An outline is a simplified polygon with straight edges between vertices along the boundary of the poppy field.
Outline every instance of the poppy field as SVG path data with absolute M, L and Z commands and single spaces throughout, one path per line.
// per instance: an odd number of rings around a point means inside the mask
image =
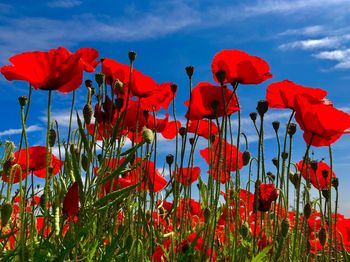
M 350 115 L 338 109 L 327 97 L 327 90 L 303 86 L 290 80 L 274 81 L 268 62 L 261 58 L 240 50 L 222 50 L 215 54 L 211 64 L 212 82 L 194 81 L 195 68 L 188 65 L 183 73 L 188 83 L 187 87 L 170 82 L 160 83 L 137 69 L 137 57 L 134 51 L 128 52 L 129 65 L 110 58 L 101 58 L 97 50 L 90 48 L 80 48 L 75 53 L 61 47 L 47 51 L 26 52 L 9 57 L 9 64 L 1 67 L 1 74 L 8 81 L 19 80 L 28 87 L 28 93 L 18 98 L 21 115 L 17 119 L 22 125 L 20 141 L 1 141 L 1 205 L 0 256 L 2 261 L 253 261 L 349 261 L 350 241 L 350 219 L 339 212 L 339 181 L 333 170 L 332 146 L 342 135 L 350 132 Z M 45 92 L 47 96 L 46 144 L 33 146 L 28 139 L 26 123 L 30 110 L 31 99 L 34 92 Z M 257 101 L 256 110 L 249 114 L 251 127 L 258 137 L 258 143 L 252 144 L 242 128 L 241 103 L 236 91 L 246 85 L 259 85 L 267 80 L 271 81 L 266 88 L 266 99 Z M 68 134 L 60 135 L 59 128 L 61 123 L 52 118 L 53 95 L 72 97 Z M 267 116 L 271 108 L 290 113 L 287 123 L 272 122 L 276 144 L 276 148 L 264 147 Z M 299 159 L 292 153 L 296 132 L 302 134 L 304 145 L 303 157 Z M 78 88 L 85 90 L 86 104 L 82 109 L 75 106 L 75 93 Z M 186 112 L 176 111 L 178 92 L 187 93 Z M 325 159 L 315 160 L 311 152 L 325 148 L 328 154 Z M 168 155 L 158 151 L 170 139 L 173 146 L 167 148 Z M 271 149 L 275 157 L 271 160 L 265 156 Z

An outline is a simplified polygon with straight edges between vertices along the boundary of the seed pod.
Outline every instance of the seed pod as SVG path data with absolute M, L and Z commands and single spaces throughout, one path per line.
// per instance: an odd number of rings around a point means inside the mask
M 13 209 L 12 204 L 8 202 L 6 202 L 2 204 L 1 209 L 1 226 L 4 227 L 6 226 L 11 216 Z
M 175 84 L 171 84 L 170 86 L 172 93 L 176 93 L 178 88 L 179 87 Z
M 117 78 L 114 82 L 113 86 L 116 93 L 119 94 L 124 94 L 125 90 L 124 85 L 124 83 L 118 79 Z
M 29 99 L 25 96 L 20 96 L 18 99 L 21 107 L 23 107 L 27 104 L 28 100 Z
M 192 146 L 193 145 L 195 141 L 193 137 L 191 138 L 189 138 L 189 142 Z
M 337 191 L 339 184 L 339 179 L 337 178 L 332 178 L 332 185 Z
M 303 212 L 306 219 L 310 218 L 312 210 L 311 205 L 309 202 L 305 204 Z
M 281 223 L 281 233 L 284 238 L 288 236 L 289 231 L 290 223 L 288 218 L 284 218 Z
M 251 156 L 249 151 L 244 151 L 242 155 L 243 165 L 245 166 L 249 164 L 250 158 Z
M 289 127 L 288 125 L 288 130 L 287 131 L 290 136 L 293 136 L 295 134 L 296 130 L 296 124 L 294 123 L 290 123 Z
M 326 200 L 327 201 L 328 201 L 330 193 L 330 190 L 326 189 L 324 189 L 323 191 L 322 189 L 322 194 Z
M 273 181 L 275 180 L 275 175 L 271 172 L 267 172 L 266 174 L 269 179 Z
M 272 164 L 273 162 L 274 166 L 278 167 L 278 163 L 279 165 L 278 160 L 276 157 L 272 159 Z
M 256 108 L 260 116 L 263 117 L 264 115 L 268 110 L 268 102 L 265 100 L 260 100 L 259 102 L 258 100 L 257 108 Z
M 130 62 L 134 62 L 136 58 L 136 52 L 134 51 L 130 51 L 129 50 L 128 55 Z
M 95 79 L 98 84 L 98 85 L 102 85 L 104 83 L 105 79 L 105 75 L 101 73 L 97 73 L 96 75 L 95 73 Z
M 151 144 L 153 142 L 154 138 L 154 134 L 152 130 L 148 128 L 144 128 L 142 131 L 142 135 L 143 141 L 144 141 L 148 144 Z
M 56 131 L 54 129 L 50 129 L 49 131 L 48 138 L 49 146 L 52 147 L 53 147 L 56 141 Z
M 251 120 L 254 122 L 256 121 L 257 117 L 257 113 L 255 112 L 251 112 L 250 115 Z
M 84 120 L 86 124 L 90 124 L 91 122 L 92 117 L 93 113 L 93 109 L 91 105 L 90 104 L 86 104 L 83 109 L 83 114 Z
M 323 227 L 319 230 L 318 235 L 318 237 L 320 241 L 320 243 L 322 246 L 322 248 L 325 244 L 327 240 L 327 233 L 325 228 Z
M 179 134 L 183 137 L 186 133 L 187 131 L 185 127 L 181 127 L 179 130 Z
M 288 153 L 286 152 L 282 152 L 281 155 L 282 159 L 285 160 L 288 158 Z
M 280 126 L 280 122 L 278 121 L 273 121 L 272 124 L 273 128 L 275 131 L 276 132 L 277 132 Z
M 174 160 L 174 156 L 172 154 L 168 154 L 166 157 L 166 160 L 167 164 L 171 166 Z
M 81 163 L 83 168 L 85 172 L 88 170 L 89 166 L 89 162 L 88 157 L 84 154 L 82 154 Z
M 92 80 L 88 80 L 90 79 L 86 80 L 85 81 L 85 86 L 88 88 L 92 88 Z
M 194 67 L 192 66 L 187 66 L 185 69 L 187 74 L 189 78 L 192 78 L 194 71 Z

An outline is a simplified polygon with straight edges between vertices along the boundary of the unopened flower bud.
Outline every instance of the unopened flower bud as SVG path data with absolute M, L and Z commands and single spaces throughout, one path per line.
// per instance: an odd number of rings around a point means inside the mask
M 179 130 L 179 134 L 183 137 L 186 133 L 187 131 L 185 127 L 181 127 Z
M 223 70 L 218 70 L 215 74 L 216 78 L 220 84 L 223 84 L 225 80 L 226 76 L 226 72 Z
M 278 167 L 279 163 L 278 158 L 277 159 L 276 157 L 272 159 L 272 162 L 274 166 Z
M 305 204 L 303 212 L 306 219 L 308 219 L 311 215 L 312 210 L 311 205 L 309 202 Z
M 243 165 L 245 166 L 249 164 L 251 156 L 249 151 L 244 151 L 242 155 Z
M 120 111 L 122 108 L 124 104 L 124 99 L 122 98 L 117 98 L 115 102 L 115 106 L 118 111 Z
M 171 84 L 170 86 L 172 93 L 176 93 L 178 88 L 179 87 L 175 84 Z
M 117 78 L 114 82 L 113 86 L 116 93 L 119 94 L 124 94 L 124 83 L 122 82 L 118 79 Z
M 101 73 L 97 73 L 96 75 L 95 73 L 95 79 L 98 85 L 102 85 L 104 83 L 105 79 L 105 75 Z
M 288 218 L 284 218 L 281 223 L 281 233 L 284 238 L 288 236 L 289 231 L 290 223 Z
M 84 154 L 82 154 L 81 162 L 82 166 L 82 167 L 86 173 L 87 169 L 88 171 L 89 166 L 89 162 L 88 157 Z
M 318 237 L 320 241 L 320 243 L 322 246 L 322 248 L 325 244 L 327 240 L 327 233 L 325 228 L 323 227 L 319 230 L 318 235 Z
M 91 105 L 90 104 L 86 104 L 83 109 L 83 114 L 84 120 L 86 124 L 90 124 L 92 119 L 93 111 L 93 109 Z
M 332 185 L 337 191 L 339 184 L 339 179 L 337 178 L 332 178 Z
M 189 78 L 192 78 L 194 71 L 194 67 L 190 65 L 191 66 L 187 66 L 185 69 L 187 74 Z
M 49 131 L 48 138 L 49 146 L 52 147 L 54 146 L 56 139 L 56 132 L 55 130 L 51 128 Z
M 154 138 L 154 134 L 152 130 L 148 128 L 145 127 L 144 129 L 143 127 L 142 134 L 143 141 L 147 143 L 147 144 L 151 144 L 153 142 Z
M 128 54 L 129 59 L 131 63 L 135 61 L 136 57 L 136 52 L 134 51 L 129 51 Z
M 170 154 L 169 154 L 166 156 L 166 160 L 167 164 L 171 166 L 174 160 L 174 155 Z
M 268 102 L 265 100 L 260 100 L 259 102 L 258 100 L 257 108 L 256 108 L 260 116 L 263 117 L 264 115 L 268 110 Z
M 256 121 L 257 117 L 257 113 L 255 112 L 251 112 L 250 115 L 251 120 L 254 122 Z
M 6 226 L 11 216 L 13 209 L 12 204 L 8 202 L 6 202 L 2 204 L 1 209 L 1 226 L 4 227 Z
M 93 83 L 92 80 L 85 80 L 85 86 L 88 88 L 92 88 L 93 87 L 92 84 Z
M 250 228 L 247 222 L 241 224 L 240 233 L 243 239 L 246 239 L 247 238 L 249 234 Z
M 272 124 L 273 128 L 275 131 L 276 132 L 277 132 L 280 126 L 280 122 L 278 121 L 273 121 Z
M 29 99 L 25 96 L 21 96 L 18 98 L 20 106 L 23 107 L 27 104 L 28 100 Z
M 288 130 L 287 131 L 290 136 L 293 136 L 295 134 L 296 130 L 296 124 L 294 123 L 290 123 L 288 127 Z

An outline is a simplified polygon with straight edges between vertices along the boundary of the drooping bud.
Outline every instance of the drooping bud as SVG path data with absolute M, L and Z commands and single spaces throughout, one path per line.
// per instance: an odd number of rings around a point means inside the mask
M 85 86 L 88 88 L 92 88 L 93 87 L 92 82 L 93 84 L 92 80 L 85 80 Z
M 175 93 L 177 92 L 178 86 L 175 84 L 171 84 L 170 86 L 172 93 L 176 94 Z
M 279 163 L 278 159 L 279 158 L 274 157 L 272 160 L 273 165 L 277 167 L 278 167 L 279 164 L 278 161 Z
M 273 128 L 275 131 L 276 132 L 277 132 L 280 126 L 280 122 L 278 121 L 273 121 L 272 124 Z
M 192 78 L 194 71 L 194 67 L 190 65 L 191 66 L 187 66 L 185 69 L 187 74 L 189 78 Z
M 174 160 L 174 155 L 170 154 L 169 153 L 166 157 L 166 161 L 169 166 L 171 166 Z
M 123 82 L 122 82 L 118 79 L 117 78 L 114 82 L 113 86 L 116 92 L 116 93 L 120 94 L 124 94 L 124 86 Z
M 260 116 L 263 117 L 264 115 L 268 110 L 268 102 L 265 100 L 260 100 L 259 102 L 258 100 L 257 108 L 256 108 Z
M 6 226 L 11 216 L 13 209 L 12 204 L 8 202 L 6 202 L 2 204 L 1 209 L 1 226 L 4 227 Z
M 249 151 L 244 151 L 242 155 L 243 165 L 245 166 L 249 164 L 251 156 Z
M 151 144 L 153 142 L 154 138 L 154 134 L 152 130 L 148 128 L 144 127 L 142 131 L 142 135 L 143 141 L 147 143 L 147 144 Z
M 322 246 L 322 248 L 325 244 L 327 240 L 327 233 L 325 228 L 323 227 L 319 230 L 318 235 L 318 237 L 320 241 L 320 243 Z
M 98 85 L 102 85 L 104 83 L 105 79 L 105 75 L 101 73 L 97 73 L 96 75 L 95 73 L 95 79 Z
M 89 162 L 88 157 L 84 154 L 82 154 L 81 162 L 82 166 L 82 167 L 86 173 L 87 169 L 88 171 L 89 166 Z
M 322 192 L 322 194 L 326 200 L 327 201 L 328 201 L 330 193 L 330 190 L 326 189 L 323 189 Z
M 52 147 L 53 147 L 56 141 L 56 132 L 55 130 L 51 128 L 49 131 L 48 138 L 49 146 Z
M 135 61 L 136 57 L 136 52 L 134 51 L 130 51 L 128 52 L 128 56 L 131 64 L 132 63 Z
M 187 131 L 185 127 L 181 127 L 179 130 L 179 134 L 183 137 L 184 137 Z
M 223 70 L 218 70 L 215 74 L 215 75 L 217 79 L 220 83 L 222 85 L 224 83 L 226 76 L 226 72 Z
M 296 130 L 296 124 L 294 123 L 290 123 L 288 127 L 288 130 L 287 131 L 290 136 L 293 136 L 295 134 Z
M 269 179 L 273 181 L 275 180 L 275 175 L 271 172 L 267 172 L 266 174 Z
M 93 109 L 91 105 L 90 104 L 86 104 L 83 109 L 83 114 L 84 120 L 86 124 L 90 124 L 92 119 L 93 111 Z
M 307 202 L 304 207 L 304 208 L 303 212 L 306 219 L 310 218 L 312 211 L 311 204 L 308 202 Z
M 286 152 L 282 152 L 281 155 L 282 159 L 285 160 L 288 158 L 288 153 Z
M 337 190 L 339 185 L 339 179 L 337 178 L 332 178 L 332 182 L 331 182 L 333 187 Z
M 284 238 L 288 236 L 289 231 L 290 223 L 288 218 L 284 218 L 281 223 L 281 233 Z
M 257 113 L 256 112 L 252 112 L 249 114 L 252 121 L 255 122 L 257 118 Z
M 25 96 L 21 96 L 18 98 L 20 106 L 23 107 L 27 104 L 28 100 L 29 99 Z

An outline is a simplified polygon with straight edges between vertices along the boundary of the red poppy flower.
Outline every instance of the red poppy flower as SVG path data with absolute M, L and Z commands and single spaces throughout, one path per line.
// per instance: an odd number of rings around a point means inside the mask
M 267 62 L 260 58 L 256 56 L 252 56 L 243 51 L 237 50 L 222 50 L 214 56 L 212 63 L 212 69 L 214 80 L 219 83 L 216 77 L 216 73 L 219 71 L 223 71 L 226 73 L 225 76 L 224 84 L 236 82 L 243 84 L 259 84 L 272 77 L 272 75 L 269 71 L 269 66 Z
M 303 94 L 306 97 L 317 102 L 321 101 L 326 97 L 327 93 L 325 90 L 318 88 L 305 87 L 301 85 L 295 84 L 294 82 L 287 80 L 282 81 L 273 83 L 268 86 L 266 93 L 266 100 L 268 101 L 269 107 L 274 108 L 289 108 L 293 110 L 295 109 L 294 104 L 294 97 L 299 94 Z
M 252 204 L 254 201 L 254 194 L 246 190 L 242 189 L 241 188 L 239 192 L 240 206 L 242 207 L 246 209 L 248 210 L 246 211 L 252 211 Z M 231 190 L 229 190 L 230 198 L 230 205 L 233 206 L 234 206 L 235 198 L 234 200 L 235 195 L 235 192 Z M 221 192 L 222 196 L 223 195 L 225 200 L 227 201 L 227 196 L 225 192 Z
M 321 190 L 330 188 L 330 184 L 331 178 L 335 178 L 336 176 L 334 172 L 333 171 L 331 176 L 331 172 L 330 168 L 326 163 L 322 162 L 318 162 L 317 166 L 316 173 L 315 173 L 310 164 L 308 166 L 304 165 L 303 170 L 303 172 L 301 173 L 305 180 L 307 179 L 307 174 L 309 174 L 309 178 L 312 185 L 316 188 Z M 302 160 L 296 164 L 297 167 L 300 172 L 303 165 L 303 161 Z
M 141 99 L 141 105 L 144 110 L 155 111 L 159 111 L 161 107 L 167 111 L 170 103 L 173 99 L 175 94 L 173 92 L 170 86 L 174 83 L 170 83 L 166 82 L 168 83 L 163 83 L 159 85 L 159 88 L 152 93 L 152 94 L 147 97 Z
M 197 180 L 201 170 L 200 169 L 199 167 L 193 167 L 191 168 L 182 168 L 182 173 L 179 169 L 178 171 L 175 175 L 175 180 L 184 185 L 187 186 L 191 185 L 191 184 Z
M 344 112 L 337 109 L 330 105 L 322 103 L 315 103 L 307 97 L 303 95 L 297 95 L 294 100 L 296 112 L 295 118 L 298 123 L 300 127 L 304 132 L 303 136 L 306 143 L 309 144 L 311 140 L 311 145 L 318 147 L 323 146 L 329 146 L 341 137 L 345 133 L 346 129 L 350 127 L 350 115 Z
M 28 167 L 29 173 L 34 172 L 32 173 L 38 177 L 43 178 L 47 177 L 46 176 L 46 147 L 38 146 L 28 148 L 29 157 L 28 162 Z M 26 172 L 26 149 L 24 148 L 14 153 L 14 159 L 10 161 L 12 166 L 18 163 L 22 171 L 22 180 L 28 175 Z M 59 160 L 57 157 L 50 153 L 49 154 L 49 160 L 50 164 L 53 168 L 52 174 L 55 175 L 60 171 L 60 167 L 64 162 Z M 20 180 L 20 171 L 16 168 L 13 179 L 13 183 L 18 183 Z M 5 182 L 9 182 L 9 176 L 3 173 L 2 178 Z
M 106 76 L 106 80 L 108 84 L 112 85 L 118 80 L 123 83 L 123 91 L 117 90 L 115 89 L 116 93 L 122 97 L 127 98 L 128 91 L 127 89 L 129 85 L 130 69 L 129 65 L 122 64 L 109 58 L 105 58 L 102 62 L 102 73 Z M 148 97 L 154 94 L 154 92 L 159 91 L 161 88 L 151 77 L 144 75 L 139 71 L 133 68 L 131 82 L 130 88 L 131 86 L 131 94 L 140 98 L 143 97 Z
M 69 218 L 67 219 L 74 219 L 74 217 L 76 217 L 79 211 L 80 207 L 80 203 L 79 186 L 78 182 L 74 182 L 68 190 L 64 199 L 63 204 L 63 214 Z
M 206 160 L 207 164 L 213 164 L 213 168 L 210 174 L 216 180 L 219 174 L 221 183 L 224 183 L 230 180 L 230 171 L 236 171 L 237 168 L 240 169 L 243 167 L 242 153 L 237 149 L 237 147 L 228 143 L 224 140 L 222 140 L 222 151 L 221 156 L 225 161 L 221 161 L 221 165 L 220 169 L 222 173 L 218 174 L 219 168 L 218 164 L 219 148 L 220 148 L 218 138 L 213 144 L 213 148 L 211 149 L 207 148 L 200 151 L 201 156 Z M 238 166 L 236 165 L 237 155 L 238 153 Z
M 99 56 L 97 50 L 90 48 L 82 48 L 73 53 L 62 47 L 45 52 L 41 51 L 31 52 L 27 52 L 13 56 L 8 60 L 14 65 L 9 65 L 1 67 L 1 72 L 7 80 L 24 80 L 29 82 L 35 89 L 48 90 L 56 90 L 62 93 L 67 93 L 76 89 L 81 85 L 83 77 L 83 71 L 93 72 L 98 63 L 95 59 Z
M 212 135 L 217 136 L 219 132 L 218 128 L 214 122 L 211 122 L 207 120 L 190 120 L 188 123 L 188 127 L 187 132 L 192 133 L 197 133 L 198 136 L 201 136 L 207 139 L 209 139 L 211 134 Z
M 193 88 L 192 93 L 192 98 L 190 110 L 190 116 L 188 116 L 188 110 L 185 117 L 191 120 L 201 120 L 204 118 L 214 119 L 214 118 L 223 116 L 225 114 L 225 110 L 224 103 L 226 103 L 227 111 L 227 115 L 231 115 L 231 114 L 240 110 L 236 98 L 233 94 L 233 91 L 229 90 L 228 88 L 224 88 L 225 102 L 222 95 L 222 86 L 215 86 L 207 82 L 201 82 Z M 189 108 L 189 100 L 188 100 L 183 103 Z
M 46 225 L 45 229 L 44 227 L 44 217 L 36 217 L 36 228 L 38 233 L 41 233 L 42 232 L 44 238 L 45 238 L 49 235 L 51 231 L 51 227 L 48 225 Z
M 271 206 L 271 203 L 276 200 L 277 200 L 278 194 L 278 193 L 274 185 L 275 184 L 262 184 L 259 186 L 258 205 L 258 210 L 262 212 L 266 212 L 270 210 Z

